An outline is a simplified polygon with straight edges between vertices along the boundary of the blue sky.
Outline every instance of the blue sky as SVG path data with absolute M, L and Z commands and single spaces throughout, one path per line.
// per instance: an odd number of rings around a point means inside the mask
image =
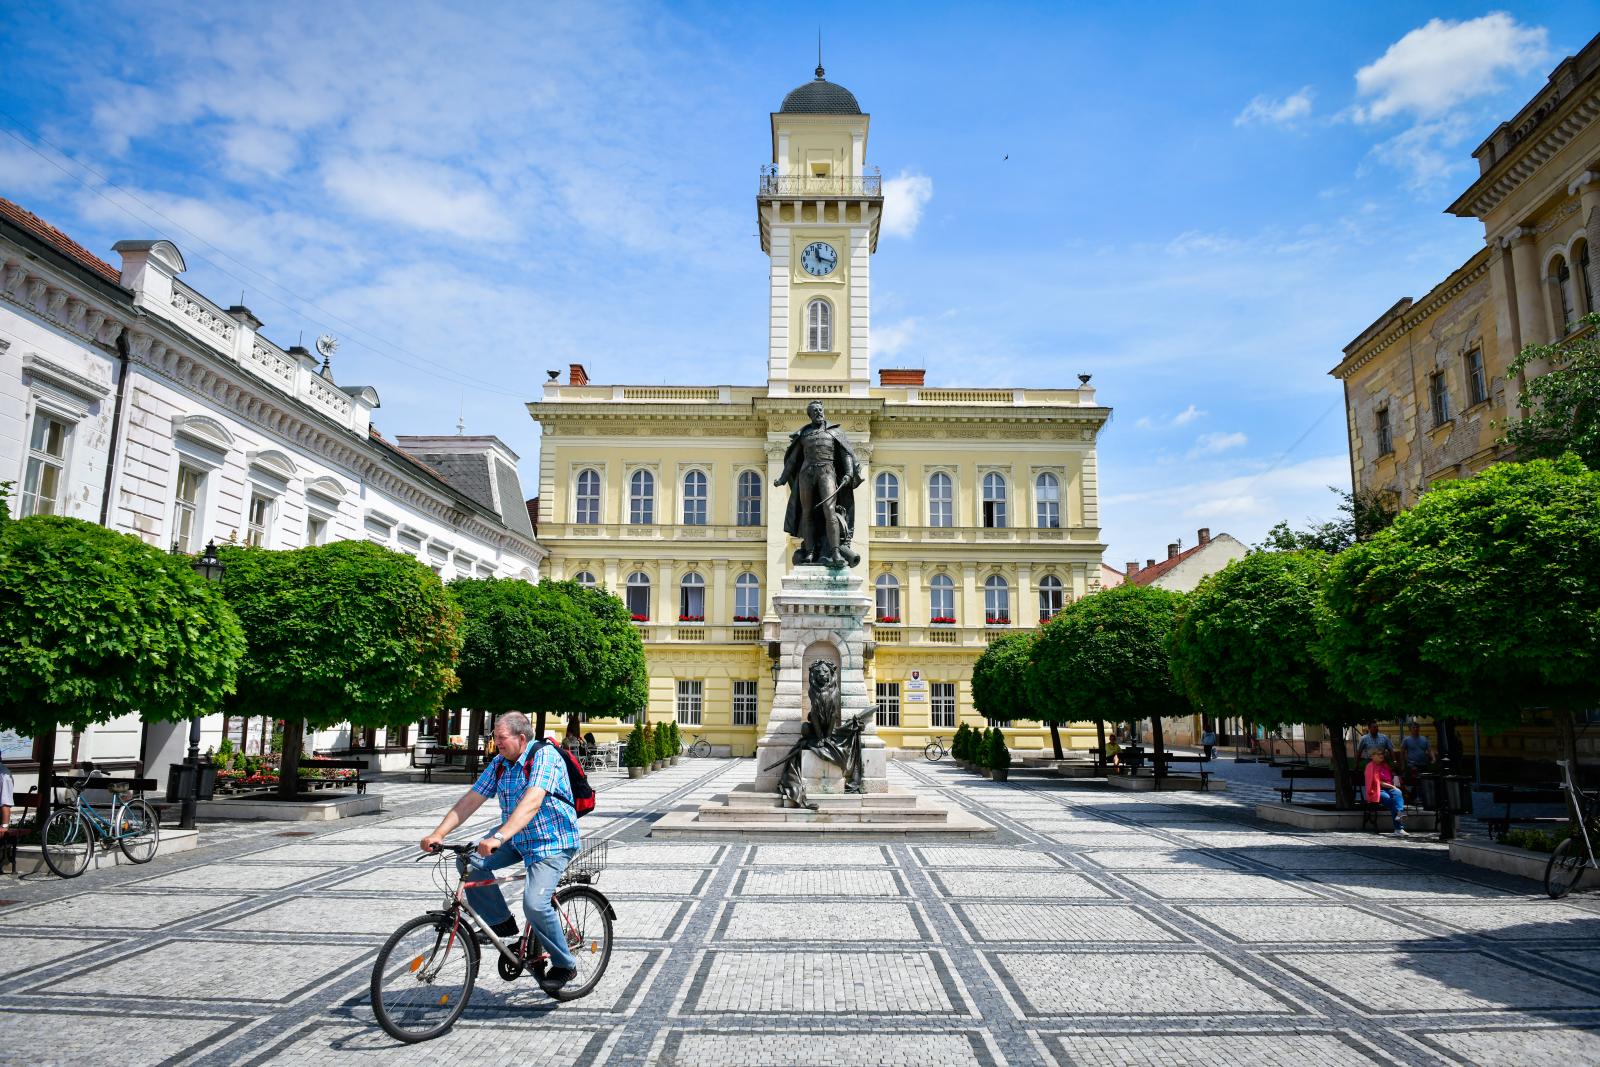
M 770 157 L 768 114 L 815 66 L 815 28 L 823 27 L 828 76 L 854 91 L 873 120 L 868 156 L 890 182 L 889 214 L 874 266 L 874 366 L 925 366 L 931 385 L 1068 385 L 1086 371 L 1116 414 L 1100 445 L 1106 562 L 1155 557 L 1202 525 L 1255 542 L 1275 520 L 1326 519 L 1349 476 L 1339 383 L 1327 375 L 1345 344 L 1401 296 L 1420 296 L 1481 245 L 1481 227 L 1441 213 L 1477 170 L 1469 153 L 1599 27 L 1597 4 L 1057 5 L 808 4 L 554 5 L 324 4 L 188 5 L 99 3 L 8 6 L 0 16 L 8 87 L 0 107 L 0 190 L 105 255 L 119 238 L 167 236 L 186 253 L 189 282 L 226 305 L 241 293 L 279 344 L 335 332 L 338 380 L 378 388 L 385 434 L 452 432 L 463 409 L 468 433 L 496 433 L 522 455 L 525 488 L 534 492 L 538 437 L 521 404 L 538 396 L 545 369 L 582 361 L 596 382 L 760 382 L 764 375 L 767 293 L 753 205 L 758 168 Z

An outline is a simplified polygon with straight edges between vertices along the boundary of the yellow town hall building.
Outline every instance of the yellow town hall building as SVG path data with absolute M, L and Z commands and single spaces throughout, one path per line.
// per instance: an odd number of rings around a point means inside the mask
M 971 666 L 991 639 L 1038 622 L 1099 587 L 1100 555 L 1095 439 L 1109 415 L 1085 380 L 1076 388 L 945 388 L 925 385 L 922 371 L 882 370 L 877 386 L 871 381 L 871 270 L 883 207 L 881 179 L 865 165 L 869 120 L 850 91 L 825 79 L 820 66 L 815 79 L 793 90 L 771 116 L 772 162 L 762 173 L 756 201 L 762 249 L 770 256 L 770 322 L 765 385 L 600 385 L 575 363 L 566 382 L 551 381 L 529 411 L 542 427 L 539 533 L 550 577 L 600 585 L 625 599 L 644 640 L 650 672 L 649 721 L 676 718 L 690 741 L 697 733 L 737 755 L 753 755 L 772 703 L 777 620 L 770 601 L 796 545 L 782 530 L 788 488 L 774 489 L 790 434 L 806 422 L 807 403 L 822 400 L 828 422 L 840 425 L 866 472 L 855 494 L 854 572 L 874 601 L 866 682 L 879 699 L 878 731 L 890 747 L 919 748 L 933 735 L 950 736 L 959 722 L 983 723 L 970 701 Z M 1023 750 L 1048 744 L 1045 728 L 1020 722 L 1007 738 Z M 628 729 L 603 720 L 589 726 L 603 741 Z

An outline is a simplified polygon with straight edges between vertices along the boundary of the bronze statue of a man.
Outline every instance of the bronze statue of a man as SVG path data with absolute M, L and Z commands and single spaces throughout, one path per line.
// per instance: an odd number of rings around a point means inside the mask
M 850 547 L 855 520 L 854 490 L 862 483 L 865 474 L 838 425 L 827 423 L 821 401 L 813 401 L 806 407 L 811 422 L 790 436 L 782 473 L 774 486 L 789 485 L 791 490 L 784 522 L 785 532 L 802 540 L 792 559 L 793 565 L 817 563 L 836 568 L 854 565 L 861 558 Z

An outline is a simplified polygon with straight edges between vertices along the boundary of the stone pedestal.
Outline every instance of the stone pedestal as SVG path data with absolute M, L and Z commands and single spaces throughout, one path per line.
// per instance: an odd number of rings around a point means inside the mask
M 785 759 L 801 737 L 801 726 L 809 713 L 808 672 L 813 662 L 828 660 L 838 668 L 842 720 L 876 706 L 867 690 L 864 669 L 870 651 L 867 617 L 872 604 L 859 578 L 846 571 L 817 566 L 799 566 L 783 578 L 773 601 L 778 618 L 779 670 L 774 701 L 766 732 L 757 745 L 756 790 L 776 792 Z M 887 792 L 887 755 L 884 741 L 877 735 L 875 723 L 870 723 L 862 736 L 863 786 L 867 793 Z M 845 789 L 839 767 L 806 752 L 800 767 L 808 793 L 820 796 L 842 794 Z

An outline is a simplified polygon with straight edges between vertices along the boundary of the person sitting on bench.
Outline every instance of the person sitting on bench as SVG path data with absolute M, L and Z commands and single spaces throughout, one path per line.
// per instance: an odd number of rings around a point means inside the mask
M 14 804 L 14 779 L 11 773 L 4 763 L 3 756 L 0 756 L 0 830 L 10 829 L 11 822 L 12 808 Z
M 1368 803 L 1378 804 L 1392 813 L 1394 826 L 1394 837 L 1409 837 L 1404 829 L 1405 805 L 1402 793 L 1388 765 L 1387 754 L 1382 748 L 1372 750 L 1365 772 L 1365 798 Z

